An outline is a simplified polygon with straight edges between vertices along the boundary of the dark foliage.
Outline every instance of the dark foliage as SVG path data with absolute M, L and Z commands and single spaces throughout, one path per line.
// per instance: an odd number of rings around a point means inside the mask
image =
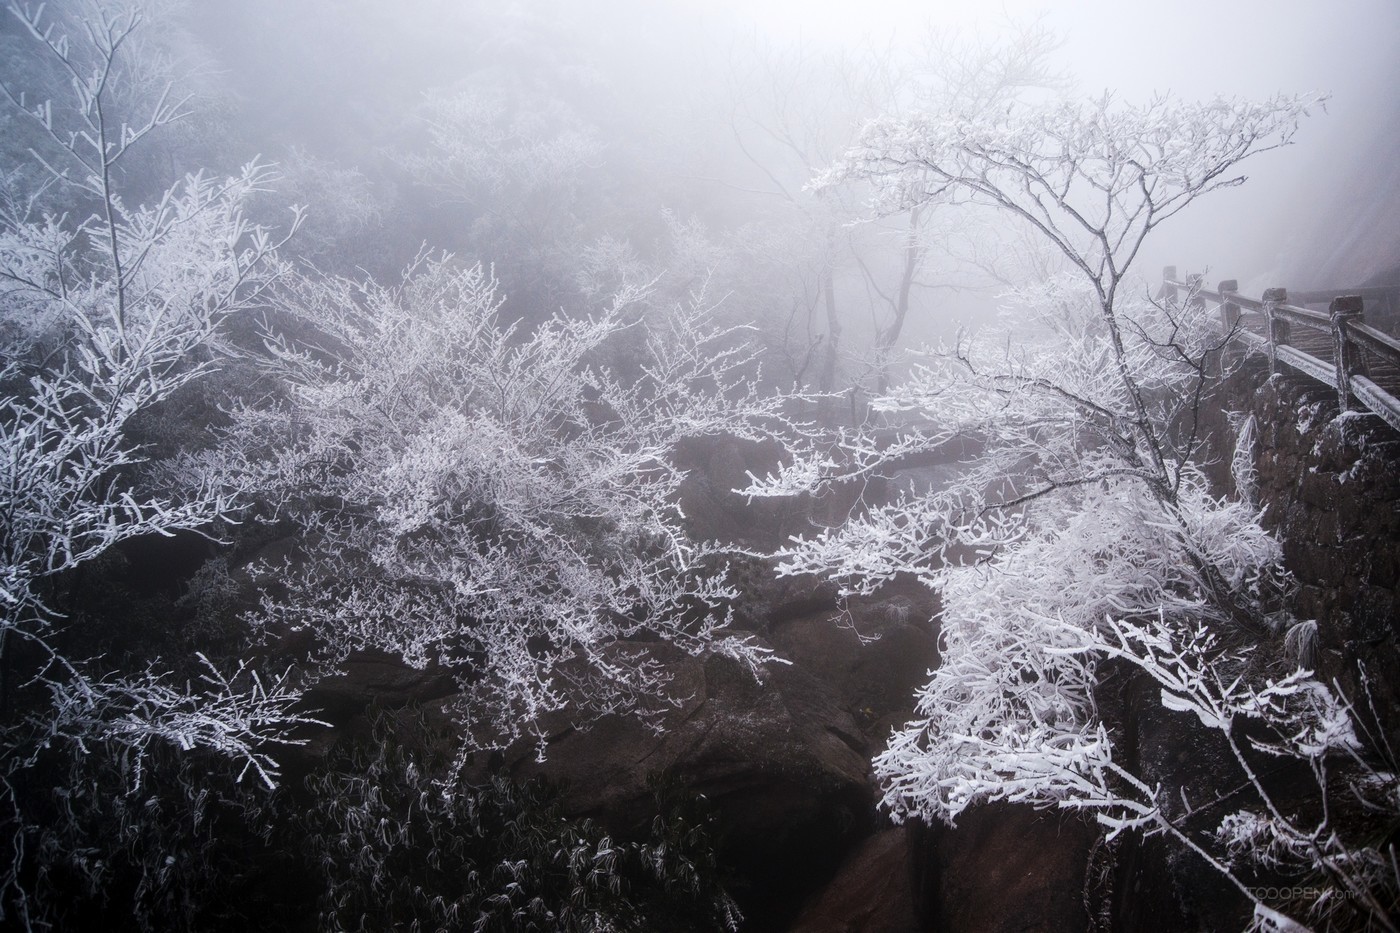
M 701 803 L 663 779 L 654 782 L 657 810 L 646 839 L 617 839 L 592 820 L 564 817 L 557 788 L 545 781 L 516 782 L 501 774 L 482 787 L 465 787 L 450 776 L 451 744 L 435 740 L 419 719 L 406 723 L 380 713 L 368 742 L 358 741 L 334 754 L 326 770 L 309 778 L 306 785 L 317 800 L 307 816 L 306 848 L 324 885 L 320 914 L 322 927 L 329 930 L 492 931 L 698 931 L 737 929 L 738 914 L 720 883 L 711 837 L 711 822 Z

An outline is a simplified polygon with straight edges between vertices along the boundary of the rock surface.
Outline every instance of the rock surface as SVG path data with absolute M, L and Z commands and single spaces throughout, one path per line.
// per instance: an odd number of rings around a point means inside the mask
M 1098 834 L 1097 828 L 1083 820 L 1054 811 L 1039 811 L 1023 806 L 991 805 L 973 809 L 960 816 L 957 828 L 938 827 L 931 831 L 931 856 L 928 862 L 930 902 L 924 929 L 989 933 L 1060 933 L 1089 929 L 1085 900 L 1085 871 L 1090 850 Z
M 788 933 L 918 933 L 924 928 L 918 913 L 921 899 L 918 894 L 922 879 L 919 848 L 923 832 L 917 827 L 885 829 L 866 839 L 841 866 L 836 876 L 790 928 Z
M 888 585 L 873 596 L 853 599 L 843 607 L 803 614 L 772 625 L 770 637 L 776 649 L 795 665 L 818 678 L 840 706 L 860 724 L 864 751 L 871 756 L 882 750 L 892 727 L 901 726 L 912 716 L 915 691 L 928 681 L 929 673 L 938 663 L 937 629 L 938 601 L 932 592 L 915 581 L 898 581 Z

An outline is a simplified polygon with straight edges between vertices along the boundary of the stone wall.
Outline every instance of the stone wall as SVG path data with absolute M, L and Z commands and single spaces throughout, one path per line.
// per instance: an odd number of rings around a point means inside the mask
M 1316 621 L 1315 669 L 1324 680 L 1336 680 L 1364 717 L 1370 714 L 1358 671 L 1363 664 L 1374 682 L 1372 693 L 1376 708 L 1392 736 L 1400 723 L 1400 571 L 1400 435 L 1374 414 L 1339 413 L 1334 390 L 1287 372 L 1269 377 L 1266 372 L 1252 378 L 1244 373 L 1235 395 L 1255 417 L 1259 429 L 1256 456 L 1260 504 L 1266 506 L 1265 523 L 1282 541 L 1287 565 L 1299 584 L 1292 608 L 1299 619 Z

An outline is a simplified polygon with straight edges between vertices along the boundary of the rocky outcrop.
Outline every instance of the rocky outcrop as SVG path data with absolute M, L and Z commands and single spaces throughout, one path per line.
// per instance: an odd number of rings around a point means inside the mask
M 882 595 L 839 607 L 805 587 L 785 585 L 766 593 L 769 643 L 786 663 L 771 664 L 760 681 L 726 658 L 688 658 L 666 644 L 652 646 L 656 657 L 664 658 L 679 705 L 652 730 L 634 719 L 610 717 L 585 730 L 563 729 L 548 738 L 544 762 L 536 761 L 534 746 L 524 743 L 507 753 L 505 765 L 516 778 L 545 775 L 564 783 L 566 809 L 627 831 L 652 811 L 648 777 L 664 774 L 705 797 L 720 821 L 720 856 L 733 874 L 733 892 L 747 916 L 745 931 L 783 930 L 877 824 L 869 762 L 893 723 L 905 721 L 911 710 L 914 690 L 937 660 L 934 609 L 926 589 L 897 586 Z M 870 905 L 871 910 L 915 911 L 912 889 L 905 887 L 898 904 Z
M 873 597 L 839 603 L 832 588 L 805 578 L 775 580 L 767 562 L 740 560 L 731 569 L 744 596 L 735 616 L 789 663 L 771 665 L 761 680 L 724 658 L 694 658 L 662 643 L 651 647 L 671 675 L 678 705 L 654 728 L 621 716 L 548 733 L 543 763 L 529 742 L 477 767 L 502 767 L 518 778 L 545 775 L 563 782 L 566 812 L 632 832 L 654 812 L 648 778 L 664 773 L 707 799 L 718 820 L 721 858 L 752 933 L 912 933 L 923 930 L 981 931 L 1236 928 L 1244 922 L 1243 902 L 1206 864 L 1157 840 L 1125 836 L 1106 846 L 1097 827 L 1073 815 L 1008 806 L 981 807 L 963 814 L 956 828 L 889 827 L 877 813 L 868 761 L 911 713 L 914 693 L 938 661 L 937 599 L 917 581 L 894 581 Z M 1366 662 L 1384 721 L 1400 723 L 1400 680 L 1393 644 L 1400 612 L 1400 440 L 1370 415 L 1337 415 L 1330 391 L 1286 377 L 1267 379 L 1257 364 L 1228 388 L 1221 408 L 1254 413 L 1258 426 L 1258 492 L 1299 584 L 1297 613 L 1317 621 L 1318 669 L 1357 696 L 1356 660 Z M 1131 768 L 1176 788 L 1197 807 L 1227 781 L 1228 763 L 1191 717 L 1162 709 L 1155 686 L 1125 671 L 1103 695 L 1104 715 L 1123 726 L 1118 743 Z M 776 463 L 776 451 L 721 437 L 684 451 L 692 472 L 682 502 L 700 537 L 768 548 L 787 533 L 811 527 L 813 509 L 770 504 L 757 513 L 730 490 Z M 450 681 L 440 672 L 409 672 L 391 658 L 355 657 L 343 677 L 318 687 L 318 699 L 339 720 L 359 717 L 367 704 L 440 708 L 452 702 Z M 1173 815 L 1198 832 L 1219 815 L 1202 807 Z M 937 478 L 914 472 L 895 485 L 931 482 Z M 1229 435 L 1223 413 L 1212 430 L 1225 445 Z
M 1076 817 L 1053 811 L 1039 811 L 1023 806 L 991 805 L 972 809 L 961 816 L 956 828 L 940 827 L 933 829 L 928 869 L 932 887 L 926 930 L 976 931 L 980 933 L 1058 933 L 1089 928 L 1084 899 L 1086 858 L 1098 832 L 1097 827 Z
M 860 727 L 863 751 L 870 756 L 881 750 L 891 729 L 902 725 L 912 715 L 915 691 L 926 682 L 938 659 L 937 633 L 938 601 L 933 593 L 913 580 L 899 580 L 885 586 L 874 597 L 854 598 L 843 605 L 781 619 L 770 626 L 769 637 L 782 656 L 817 678 L 841 708 L 851 715 Z

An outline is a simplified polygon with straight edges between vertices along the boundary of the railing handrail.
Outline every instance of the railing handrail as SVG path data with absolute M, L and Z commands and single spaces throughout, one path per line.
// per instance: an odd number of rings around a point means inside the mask
M 1400 296 L 1400 286 L 1363 286 L 1329 290 L 1321 289 L 1290 291 L 1290 295 L 1293 301 L 1300 304 L 1328 303 L 1339 294 L 1358 295 L 1368 300 L 1389 300 Z
M 1267 289 L 1260 300 L 1237 293 L 1234 280 L 1224 280 L 1216 291 L 1203 287 L 1201 275 L 1178 277 L 1176 267 L 1167 267 L 1163 274 L 1162 296 L 1171 297 L 1184 290 L 1192 299 L 1214 300 L 1220 307 L 1224 327 L 1267 351 L 1273 373 L 1280 362 L 1336 389 L 1340 411 L 1351 410 L 1353 397 L 1400 432 L 1400 399 L 1374 382 L 1365 371 L 1362 350 L 1400 370 L 1400 340 L 1366 324 L 1362 316 L 1364 296 L 1390 290 L 1370 288 L 1353 289 L 1326 297 L 1325 293 L 1307 292 L 1302 294 L 1309 303 L 1329 301 L 1329 311 L 1325 313 L 1289 303 L 1286 289 Z M 1293 324 L 1332 336 L 1333 359 L 1327 362 L 1292 344 L 1290 332 Z M 1245 330 L 1241 325 L 1244 312 L 1264 317 L 1264 336 Z
M 1392 356 L 1395 360 L 1400 361 L 1400 340 L 1361 322 L 1348 322 L 1348 329 L 1353 337 L 1358 338 L 1358 342 L 1368 345 L 1368 349 L 1382 356 Z
M 1194 285 L 1189 281 L 1170 280 L 1164 277 L 1164 285 L 1175 287 L 1184 290 L 1194 289 L 1194 294 L 1220 302 L 1229 302 L 1243 309 L 1263 312 L 1265 301 L 1248 297 L 1233 291 L 1220 292 Z M 1279 303 L 1274 306 L 1276 312 L 1306 325 L 1330 331 L 1330 315 L 1298 305 L 1283 303 Z

